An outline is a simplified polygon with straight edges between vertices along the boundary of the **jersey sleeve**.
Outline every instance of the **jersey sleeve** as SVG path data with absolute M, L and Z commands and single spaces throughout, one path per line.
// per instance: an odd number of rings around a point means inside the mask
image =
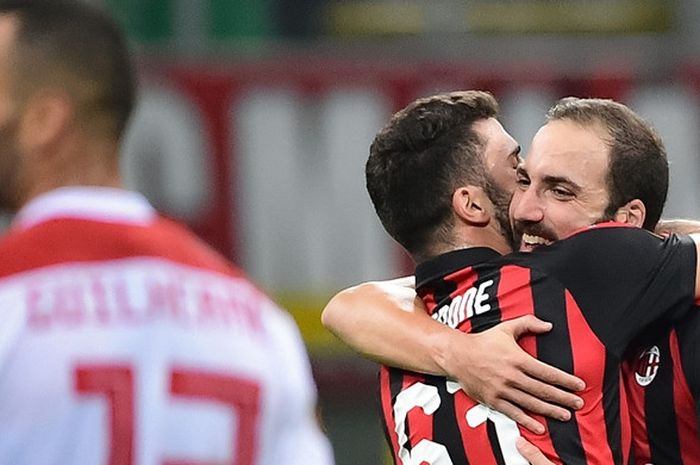
M 321 431 L 316 411 L 317 393 L 305 347 L 296 326 L 291 318 L 286 312 L 276 308 L 270 313 L 270 348 L 277 380 L 278 397 L 274 405 L 272 414 L 276 416 L 272 434 L 267 464 L 310 465 L 330 465 L 334 463 L 333 454 L 328 440 Z
M 619 227 L 588 230 L 532 254 L 536 266 L 559 281 L 573 297 L 583 313 L 587 322 L 606 346 L 615 353 L 622 354 L 632 339 L 657 321 L 675 322 L 691 310 L 695 299 L 696 250 L 694 242 L 688 237 L 672 235 L 664 239 L 639 228 Z

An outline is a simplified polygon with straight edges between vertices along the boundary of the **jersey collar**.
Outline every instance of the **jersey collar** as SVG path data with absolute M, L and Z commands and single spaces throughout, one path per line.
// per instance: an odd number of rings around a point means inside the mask
M 421 263 L 417 266 L 415 271 L 416 289 L 418 289 L 426 284 L 449 274 L 460 269 L 475 265 L 502 256 L 499 252 L 487 247 L 471 247 L 469 248 L 456 250 L 445 253 Z
M 12 229 L 27 229 L 43 222 L 56 219 L 77 219 L 116 223 L 122 223 L 144 225 L 152 221 L 157 213 L 143 195 L 135 192 L 116 188 L 78 186 L 80 187 L 63 187 L 43 194 L 33 199 L 18 212 L 12 224 Z
M 582 232 L 599 229 L 613 228 L 628 227 L 636 227 L 626 223 L 619 222 L 612 220 L 587 226 L 581 228 L 574 231 L 562 239 L 565 239 Z

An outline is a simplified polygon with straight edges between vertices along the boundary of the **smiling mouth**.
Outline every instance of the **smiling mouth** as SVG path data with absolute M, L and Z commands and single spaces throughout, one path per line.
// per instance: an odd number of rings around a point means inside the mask
M 546 245 L 550 245 L 555 241 L 538 236 L 528 234 L 524 233 L 522 236 L 522 243 L 527 246 L 534 247 L 532 246 Z

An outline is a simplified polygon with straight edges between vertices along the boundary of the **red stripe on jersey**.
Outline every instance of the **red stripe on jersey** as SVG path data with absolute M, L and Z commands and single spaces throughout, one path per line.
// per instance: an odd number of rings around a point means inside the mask
M 578 394 L 584 401 L 584 407 L 575 413 L 583 449 L 586 455 L 587 463 L 614 463 L 612 452 L 605 439 L 607 437 L 603 398 L 606 349 L 590 328 L 577 304 L 569 292 L 565 293 L 568 328 L 573 358 L 574 374 L 586 380 L 586 389 Z M 580 371 L 577 367 L 587 367 L 586 372 Z M 621 412 L 621 416 L 627 417 L 627 412 Z
M 596 230 L 610 228 L 618 228 L 625 227 L 629 228 L 634 226 L 626 223 L 622 223 L 614 221 L 609 221 L 607 222 L 599 223 L 592 225 L 583 227 L 579 229 L 575 230 L 563 238 L 568 238 L 576 234 L 586 231 L 592 230 Z
M 455 283 L 457 287 L 457 289 L 449 295 L 454 302 L 455 298 L 463 296 L 474 285 L 478 277 L 471 266 L 457 271 L 445 277 L 444 280 Z M 471 318 L 465 318 L 456 328 L 463 332 L 468 333 L 472 331 L 472 322 Z M 468 299 L 460 300 L 461 305 L 464 306 L 468 305 Z
M 498 300 L 503 320 L 507 320 L 526 315 L 534 315 L 534 304 L 531 289 L 531 269 L 511 265 L 501 268 L 501 277 L 498 292 Z M 536 435 L 519 426 L 522 436 L 541 450 L 545 456 L 554 461 L 560 460 L 550 437 L 548 434 Z M 537 357 L 536 336 L 532 335 L 525 335 L 517 341 L 521 347 L 533 357 Z M 529 414 L 546 427 L 546 420 L 541 415 Z
M 437 303 L 436 303 L 435 299 L 435 295 L 432 293 L 427 293 L 423 294 L 419 294 L 419 296 L 428 310 L 428 314 L 432 315 L 436 308 Z
M 406 422 L 409 431 L 408 441 L 412 450 L 422 439 L 433 440 L 433 416 L 425 413 L 423 409 L 419 407 L 415 407 L 407 412 Z M 403 393 L 410 387 L 418 383 L 422 383 L 425 379 L 423 375 L 408 373 L 404 375 L 402 390 Z M 442 403 L 447 399 L 441 399 Z
M 638 356 L 633 359 L 624 362 L 622 370 L 623 378 L 627 396 L 629 400 L 628 410 L 631 417 L 632 443 L 636 464 L 644 464 L 651 463 L 651 453 L 648 433 L 646 425 L 646 415 L 645 411 L 646 399 L 646 389 L 636 382 L 635 374 Z
M 65 219 L 61 218 L 44 222 L 26 230 L 18 230 L 12 231 L 0 241 L 0 255 L 3 259 L 0 263 L 0 277 L 6 276 L 48 266 L 67 263 L 86 262 L 139 257 L 155 257 L 167 259 L 177 263 L 235 276 L 242 276 L 241 272 L 230 265 L 220 256 L 183 227 L 169 220 L 158 218 L 148 225 L 118 224 L 80 219 Z
M 467 422 L 466 415 L 470 410 L 479 404 L 469 397 L 461 390 L 454 394 L 455 414 L 456 414 L 463 445 L 467 459 L 470 464 L 481 465 L 498 465 L 494 454 L 491 448 L 486 446 L 490 443 L 486 422 L 475 428 L 470 427 Z
M 527 315 L 534 315 L 535 312 L 530 283 L 531 273 L 530 269 L 517 266 L 509 265 L 501 268 L 501 274 L 497 297 L 502 317 L 504 321 Z M 519 344 L 530 354 L 536 357 L 536 340 L 534 335 L 526 335 L 519 340 Z
M 380 369 L 380 387 L 381 405 L 387 430 L 387 434 L 394 457 L 395 464 L 399 464 L 401 463 L 398 456 L 399 447 L 398 442 L 398 436 L 395 429 L 396 427 L 395 421 L 393 413 L 389 369 L 383 366 Z
M 625 464 L 629 463 L 629 456 L 631 451 L 632 437 L 632 427 L 630 421 L 621 421 L 621 440 L 623 445 L 630 445 L 630 447 L 624 447 L 622 451 L 623 457 L 623 463 Z M 630 412 L 629 408 L 628 395 L 625 387 L 624 376 L 620 371 L 619 375 L 620 405 L 620 412 Z
M 671 332 L 669 343 L 673 364 L 673 369 L 674 407 L 682 459 L 684 464 L 700 464 L 700 437 L 698 434 L 697 419 L 694 407 L 694 399 L 687 383 L 681 363 L 681 358 L 676 330 Z

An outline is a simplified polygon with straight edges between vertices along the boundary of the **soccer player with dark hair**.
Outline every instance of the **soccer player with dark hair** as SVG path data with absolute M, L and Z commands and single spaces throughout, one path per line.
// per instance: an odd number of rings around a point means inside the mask
M 368 163 L 368 189 L 382 222 L 385 208 L 401 212 L 411 208 L 380 185 L 382 180 L 394 189 L 394 175 L 405 192 L 415 180 L 416 195 L 451 200 L 450 219 L 434 229 L 443 234 L 424 237 L 436 244 L 417 244 L 401 239 L 411 252 L 427 250 L 435 255 L 418 257 L 415 287 L 431 315 L 445 326 L 423 322 L 413 336 L 397 312 L 391 284 L 367 284 L 338 295 L 324 311 L 324 322 L 355 347 L 352 332 L 368 332 L 384 339 L 374 347 L 359 347 L 383 360 L 392 360 L 400 366 L 416 366 L 417 352 L 430 352 L 438 362 L 424 369 L 429 372 L 444 356 L 433 342 L 440 334 L 450 338 L 446 326 L 476 333 L 518 316 L 532 314 L 553 323 L 553 331 L 538 337 L 523 336 L 520 343 L 528 352 L 585 380 L 584 405 L 567 423 L 547 418 L 545 435 L 534 435 L 519 428 L 509 419 L 472 399 L 448 379 L 388 368 L 381 369 L 382 401 L 387 432 L 398 463 L 436 463 L 509 464 L 526 463 L 516 450 L 516 439 L 521 433 L 556 463 L 624 464 L 630 447 L 630 425 L 619 371 L 621 357 L 636 335 L 662 320 L 675 322 L 690 311 L 697 295 L 697 238 L 674 236 L 663 239 L 639 229 L 608 221 L 645 226 L 648 204 L 651 218 L 660 213 L 667 191 L 668 169 L 663 145 L 652 129 L 625 106 L 611 101 L 592 99 L 563 99 L 550 111 L 547 122 L 534 137 L 530 154 L 518 171 L 517 185 L 510 208 L 515 232 L 523 248 L 534 253 L 498 257 L 506 241 L 493 234 L 497 204 L 473 178 L 456 176 L 455 183 L 444 182 L 444 172 L 426 168 L 447 159 L 425 147 L 443 146 L 454 134 L 440 130 L 430 118 L 417 118 L 425 124 L 408 138 L 426 139 L 410 145 L 375 142 Z M 620 175 L 636 163 L 652 163 L 656 170 L 640 170 L 645 186 L 620 183 Z M 391 318 L 385 312 L 376 328 L 371 328 L 371 312 L 393 311 Z M 456 156 L 458 163 L 474 163 L 474 158 Z M 400 127 L 401 112 L 388 126 Z M 490 139 L 481 134 L 481 147 L 488 147 Z M 393 131 L 385 128 L 376 138 L 381 139 Z M 412 301 L 398 299 L 413 312 Z M 374 147 L 398 147 L 377 152 Z M 467 172 L 457 165 L 450 172 Z
M 302 341 L 290 317 L 280 310 L 238 270 L 181 226 L 159 216 L 142 195 L 123 189 L 119 174 L 119 145 L 134 102 L 135 80 L 124 38 L 116 23 L 98 8 L 71 0 L 0 0 L 0 207 L 18 213 L 0 245 L 0 463 L 31 465 L 63 464 L 157 465 L 165 463 L 332 464 L 332 453 L 317 424 L 315 414 L 315 389 Z

